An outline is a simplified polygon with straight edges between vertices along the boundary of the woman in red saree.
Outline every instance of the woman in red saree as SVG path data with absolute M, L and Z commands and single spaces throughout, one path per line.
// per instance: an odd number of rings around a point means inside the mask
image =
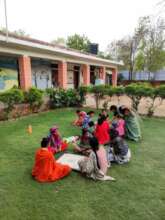
M 37 181 L 42 182 L 50 182 L 58 180 L 66 176 L 71 172 L 71 168 L 69 166 L 60 164 L 61 163 L 57 163 L 52 153 L 53 152 L 48 151 L 47 144 L 48 146 L 48 139 L 44 137 L 41 143 L 41 148 L 37 150 L 35 157 L 35 163 L 32 171 L 32 175 Z
M 107 117 L 103 115 L 102 114 L 101 118 L 98 119 L 98 124 L 97 122 L 96 129 L 94 135 L 97 139 L 99 143 L 99 144 L 103 145 L 109 143 L 110 139 L 109 131 L 110 129 L 109 122 L 108 124 Z

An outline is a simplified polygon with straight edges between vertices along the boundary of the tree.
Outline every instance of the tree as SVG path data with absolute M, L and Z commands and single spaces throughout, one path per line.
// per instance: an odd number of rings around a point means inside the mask
M 109 54 L 101 51 L 99 51 L 97 56 L 104 59 L 107 59 L 111 60 L 112 58 L 113 57 Z
M 124 64 L 124 68 L 129 71 L 129 79 L 132 80 L 133 78 L 133 74 L 136 70 L 153 72 L 158 70 L 162 68 L 165 64 L 165 57 L 164 44 L 165 40 L 164 35 L 164 26 L 165 28 L 164 20 L 160 18 L 154 21 L 151 17 L 147 16 L 140 18 L 137 26 L 132 36 L 127 36 L 117 41 L 112 42 L 107 49 L 109 53 L 114 59 L 119 60 L 123 60 Z
M 75 34 L 73 35 L 68 37 L 66 43 L 69 48 L 71 48 L 85 52 L 88 52 L 90 41 L 85 35 L 81 36 L 77 34 Z
M 50 42 L 55 45 L 66 46 L 66 42 L 65 38 L 59 37 L 58 38 Z
M 156 4 L 157 10 L 159 12 L 157 12 L 159 15 L 164 13 L 165 11 L 165 0 L 161 0 Z
M 145 30 L 145 34 L 142 39 L 140 47 L 136 57 L 136 69 L 141 71 L 154 72 L 163 68 L 165 64 L 165 52 L 164 48 L 165 44 L 165 40 L 164 31 L 165 23 L 164 19 L 160 18 L 159 18 L 155 21 L 150 17 L 148 17 L 146 22 L 143 23 L 144 28 Z M 149 76 L 150 78 L 150 73 Z
M 14 34 L 18 36 L 26 37 L 30 37 L 30 35 L 26 33 L 27 32 L 22 29 L 18 29 L 18 30 L 13 31 L 9 31 L 8 30 L 9 34 Z M 7 32 L 6 28 L 2 28 L 4 27 L 0 28 L 0 31 L 5 32 Z
M 27 33 L 25 33 L 27 32 L 22 29 L 19 29 L 12 32 L 13 33 L 18 36 L 26 37 L 30 37 L 31 36 Z
M 134 70 L 135 60 L 135 56 L 137 48 L 137 44 L 135 42 L 135 38 L 132 37 L 132 36 L 128 36 L 123 38 L 122 39 L 111 43 L 108 47 L 109 54 L 114 58 L 112 59 L 118 60 L 122 60 L 124 63 L 124 68 L 129 70 L 129 79 L 132 79 L 133 72 Z

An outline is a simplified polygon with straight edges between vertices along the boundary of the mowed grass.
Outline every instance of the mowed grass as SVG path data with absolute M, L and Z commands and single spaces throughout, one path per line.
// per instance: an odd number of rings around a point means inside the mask
M 71 175 L 58 182 L 41 184 L 33 180 L 31 176 L 31 171 L 33 164 L 35 151 L 40 145 L 40 141 L 43 136 L 47 135 L 49 128 L 54 124 L 58 124 L 62 135 L 66 137 L 69 136 L 79 134 L 79 130 L 71 126 L 71 122 L 74 118 L 74 109 L 58 109 L 58 110 L 31 116 L 14 121 L 0 123 L 0 219 L 3 220 L 92 220 L 165 220 L 165 119 L 144 118 L 142 123 L 143 131 L 143 141 L 139 143 L 128 142 L 132 151 L 132 160 L 129 164 L 121 166 L 115 165 L 109 170 L 109 174 L 116 178 L 117 182 L 96 182 L 84 178 L 78 173 L 72 171 Z M 32 135 L 28 135 L 26 131 L 28 124 L 32 124 L 33 130 Z

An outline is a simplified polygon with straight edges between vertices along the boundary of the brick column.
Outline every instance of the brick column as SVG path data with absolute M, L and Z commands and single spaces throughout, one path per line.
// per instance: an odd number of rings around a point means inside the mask
M 117 86 L 117 69 L 112 69 L 112 86 L 115 86 L 113 87 Z
M 83 64 L 82 68 L 83 74 L 83 83 L 85 86 L 89 86 L 90 84 L 90 66 L 86 64 Z
M 26 56 L 21 56 L 21 58 L 20 56 L 18 60 L 19 64 L 19 68 L 20 80 L 20 85 L 21 89 L 26 90 L 28 90 L 32 85 L 32 80 L 31 65 L 31 61 L 30 57 Z
M 63 61 L 61 61 L 60 63 L 59 61 L 58 68 L 58 74 L 59 84 L 60 88 L 67 89 L 67 62 Z
M 104 82 L 105 84 L 106 74 L 106 68 L 104 67 L 100 67 L 99 70 L 100 76 L 100 80 L 101 78 Z

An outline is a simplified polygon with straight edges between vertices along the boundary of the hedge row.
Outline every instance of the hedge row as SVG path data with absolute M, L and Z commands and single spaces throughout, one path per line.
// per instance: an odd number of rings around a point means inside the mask
M 13 107 L 17 104 L 25 103 L 29 103 L 30 105 L 31 111 L 33 112 L 35 108 L 38 108 L 42 103 L 43 99 L 43 91 L 39 90 L 35 88 L 28 89 L 30 90 L 26 92 L 25 92 L 15 87 L 7 91 L 0 93 L 0 100 L 5 106 L 6 119 L 8 119 L 10 112 L 15 108 Z
M 62 89 L 47 89 L 46 91 L 50 98 L 50 106 L 51 108 L 66 107 L 74 107 L 79 106 L 83 103 L 84 99 L 84 94 L 82 97 L 81 94 L 79 91 L 80 90 L 70 89 L 66 90 Z
M 14 107 L 14 105 L 22 103 L 29 103 L 31 108 L 32 112 L 37 108 L 39 108 L 43 101 L 43 94 L 49 95 L 50 99 L 50 108 L 65 107 L 74 107 L 81 106 L 85 100 L 85 96 L 87 93 L 91 93 L 95 95 L 96 105 L 97 109 L 99 107 L 99 103 L 102 97 L 106 95 L 110 96 L 117 95 L 118 97 L 122 95 L 128 95 L 132 99 L 133 107 L 136 111 L 140 102 L 141 98 L 146 97 L 150 97 L 153 101 L 151 106 L 149 110 L 151 115 L 153 114 L 154 110 L 154 102 L 157 97 L 163 100 L 165 97 L 165 85 L 162 85 L 156 88 L 155 88 L 150 85 L 146 83 L 134 83 L 124 87 L 122 86 L 114 87 L 106 85 L 102 85 L 89 87 L 81 87 L 77 90 L 71 89 L 66 90 L 60 89 L 48 89 L 44 91 L 34 88 L 29 89 L 29 91 L 25 92 L 17 88 L 13 88 L 5 92 L 0 93 L 0 101 L 4 103 L 5 105 L 6 119 Z
M 79 106 L 83 103 L 84 99 L 84 93 L 82 96 L 82 94 L 79 90 L 71 89 L 66 90 L 62 89 L 48 89 L 44 91 L 40 90 L 36 88 L 32 88 L 25 92 L 15 87 L 7 91 L 0 93 L 0 102 L 4 103 L 5 107 L 5 117 L 7 120 L 10 116 L 10 114 L 14 108 L 15 105 L 23 103 L 27 103 L 30 104 L 31 112 L 35 112 L 40 109 L 39 108 L 43 102 L 43 98 L 45 94 L 46 95 L 49 96 L 50 100 L 50 108 L 65 107 L 74 107 Z
M 159 98 L 163 100 L 165 97 L 165 85 L 161 85 L 161 86 L 155 88 L 150 85 L 151 84 L 145 83 L 133 83 L 124 87 L 122 86 L 114 87 L 105 85 L 101 85 L 90 87 L 81 87 L 80 89 L 84 94 L 89 93 L 93 93 L 95 96 L 96 106 L 98 109 L 100 100 L 103 96 L 107 95 L 111 97 L 114 95 L 120 96 L 125 95 L 129 96 L 132 99 L 133 107 L 136 111 L 137 109 L 141 99 L 144 97 L 149 97 L 152 99 L 153 103 L 151 107 L 152 108 L 153 108 L 155 99 L 159 97 Z
M 165 85 L 162 85 L 158 87 L 152 87 L 150 84 L 146 83 L 133 83 L 124 87 L 122 86 L 114 87 L 106 85 L 101 85 L 89 87 L 80 87 L 80 90 L 84 92 L 85 93 L 90 93 L 106 95 L 112 96 L 114 95 L 118 95 L 120 96 L 125 94 L 130 96 L 136 96 L 151 97 L 158 96 L 162 98 L 165 98 Z

